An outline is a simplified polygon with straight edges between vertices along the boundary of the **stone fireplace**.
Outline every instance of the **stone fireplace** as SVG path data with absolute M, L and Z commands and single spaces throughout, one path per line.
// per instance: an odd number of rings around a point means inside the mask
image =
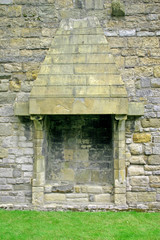
M 32 182 L 32 204 L 36 206 L 51 205 L 81 204 L 92 205 L 111 204 L 122 205 L 126 205 L 126 177 L 125 154 L 125 122 L 127 115 L 139 116 L 143 114 L 143 106 L 138 103 L 129 103 L 125 87 L 115 63 L 103 31 L 97 18 L 93 17 L 89 17 L 84 19 L 75 19 L 63 20 L 58 29 L 45 59 L 41 66 L 38 76 L 34 83 L 28 103 L 16 103 L 15 108 L 15 115 L 20 116 L 30 116 L 34 123 L 34 172 Z

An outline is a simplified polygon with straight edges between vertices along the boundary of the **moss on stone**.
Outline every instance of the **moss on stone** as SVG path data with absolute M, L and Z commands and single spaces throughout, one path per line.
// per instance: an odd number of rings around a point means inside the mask
M 119 17 L 125 16 L 125 9 L 123 4 L 119 1 L 116 1 L 112 2 L 112 6 L 111 4 L 112 10 L 112 14 L 111 12 L 112 16 Z

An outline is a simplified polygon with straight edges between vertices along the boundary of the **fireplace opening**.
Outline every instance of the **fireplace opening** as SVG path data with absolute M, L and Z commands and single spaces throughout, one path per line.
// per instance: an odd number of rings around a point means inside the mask
M 44 145 L 45 153 L 45 169 L 46 183 L 53 184 L 52 192 L 66 192 L 74 192 L 74 190 L 77 185 L 102 186 L 113 186 L 113 164 L 112 129 L 111 115 L 54 115 L 56 116 L 48 116 L 45 122 L 45 147 Z

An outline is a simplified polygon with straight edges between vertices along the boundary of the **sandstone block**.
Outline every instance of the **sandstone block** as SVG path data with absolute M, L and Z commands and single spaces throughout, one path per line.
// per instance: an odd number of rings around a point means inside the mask
M 103 186 L 102 189 L 103 187 L 103 192 L 106 193 L 111 193 L 113 190 L 113 186 Z
M 116 205 L 125 205 L 126 203 L 126 194 L 120 194 L 116 193 L 114 196 L 114 200 Z
M 160 155 L 152 155 L 148 157 L 148 164 L 155 165 L 160 165 Z
M 69 199 L 81 199 L 88 198 L 88 194 L 82 193 L 71 193 L 69 194 L 70 193 L 66 194 L 66 197 Z
M 68 199 L 67 197 L 67 202 L 73 202 L 77 203 L 88 202 L 88 197 L 86 198 L 72 198 L 74 199 L 70 198 Z
M 6 158 L 8 155 L 8 150 L 4 148 L 0 148 L 0 160 L 2 158 Z
M 137 204 L 139 202 L 155 202 L 156 200 L 156 192 L 128 192 L 127 195 L 127 201 L 128 203 Z
M 87 189 L 88 193 L 102 193 L 102 187 L 96 186 L 88 186 Z
M 10 81 L 9 83 L 9 87 L 11 91 L 19 92 L 21 88 L 21 82 L 17 80 L 18 81 Z
M 153 71 L 154 75 L 154 77 L 159 78 L 160 78 L 160 66 L 155 66 Z
M 135 176 L 144 175 L 144 167 L 142 166 L 129 166 L 128 168 L 128 172 L 129 176 Z
M 94 198 L 95 202 L 105 202 L 106 203 L 111 202 L 111 195 L 109 194 L 97 194 L 99 195 L 95 195 L 95 200 Z
M 125 194 L 126 192 L 126 188 L 125 187 L 123 188 L 115 188 L 114 192 L 116 193 L 114 194 Z
M 160 119 L 151 118 L 149 119 L 144 119 L 141 121 L 142 125 L 142 127 L 146 128 L 151 127 L 159 128 L 160 126 Z
M 138 165 L 139 164 L 145 164 L 145 161 L 143 156 L 132 156 L 129 161 L 131 162 L 129 163 L 136 164 Z
M 35 206 L 43 205 L 44 201 L 44 193 L 40 191 L 38 192 L 35 191 L 35 193 L 33 190 L 32 195 L 32 204 Z
M 136 143 L 144 143 L 152 141 L 151 140 L 151 134 L 147 133 L 135 133 L 133 136 L 133 141 Z
M 130 184 L 133 186 L 147 186 L 149 182 L 149 177 L 147 176 L 138 176 L 134 177 L 130 177 Z
M 81 190 L 80 186 L 76 186 L 74 187 L 75 193 L 80 193 L 81 191 Z
M 137 195 L 137 201 L 140 202 L 155 202 L 156 200 L 156 192 L 138 192 Z
M 131 144 L 129 147 L 132 154 L 135 155 L 139 155 L 143 153 L 143 148 L 141 144 Z
M 144 167 L 145 171 L 156 171 L 158 174 L 158 170 L 160 170 L 160 165 L 158 166 L 145 165 Z
M 66 200 L 66 198 L 65 194 L 52 193 L 50 194 L 45 194 L 44 198 L 46 202 L 56 202 L 54 201 L 58 202 L 61 202 Z
M 160 176 L 149 176 L 150 183 L 160 183 Z

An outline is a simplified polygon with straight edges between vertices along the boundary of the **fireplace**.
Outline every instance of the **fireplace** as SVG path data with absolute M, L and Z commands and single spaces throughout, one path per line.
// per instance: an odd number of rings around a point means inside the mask
M 86 194 L 89 188 L 91 192 L 89 196 L 90 200 L 94 201 L 94 194 L 97 192 L 101 193 L 108 188 L 108 200 L 113 200 L 112 191 L 113 193 L 113 158 L 112 125 L 111 116 L 105 115 L 59 115 L 47 117 L 45 121 L 45 138 L 44 142 L 45 160 L 45 173 L 46 185 L 50 187 L 50 192 L 64 193 L 74 193 L 78 188 L 79 191 L 84 193 L 86 188 Z
M 125 121 L 128 115 L 143 115 L 143 106 L 138 103 L 129 103 L 125 86 L 117 68 L 109 46 L 99 22 L 97 18 L 93 17 L 89 17 L 84 19 L 75 19 L 63 20 L 58 29 L 45 59 L 41 66 L 38 76 L 34 83 L 28 102 L 15 104 L 15 115 L 20 116 L 30 116 L 34 123 L 34 167 L 32 183 L 32 204 L 36 206 L 75 204 L 82 204 L 91 205 L 107 204 L 126 205 L 126 199 L 125 140 Z

